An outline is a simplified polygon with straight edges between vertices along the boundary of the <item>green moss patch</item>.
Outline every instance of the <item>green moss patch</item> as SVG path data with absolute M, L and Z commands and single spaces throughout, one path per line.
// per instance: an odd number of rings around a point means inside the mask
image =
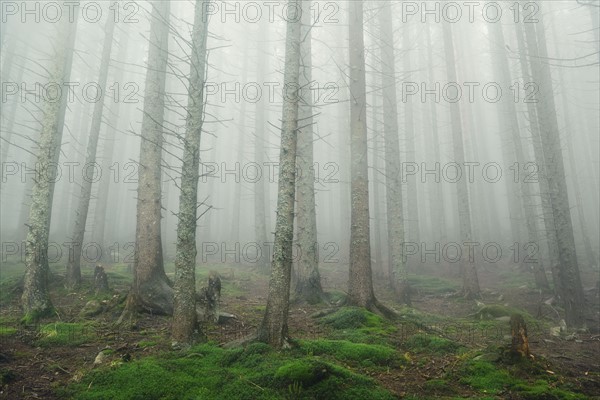
M 543 376 L 544 379 L 536 378 L 525 378 L 528 374 L 520 365 L 517 369 L 508 370 L 501 364 L 481 360 L 468 360 L 459 371 L 460 382 L 468 385 L 482 393 L 490 394 L 507 393 L 513 392 L 518 393 L 519 398 L 540 400 L 545 399 L 583 399 L 587 397 L 573 392 L 564 387 L 560 387 L 558 381 L 553 376 Z M 529 367 L 529 371 L 537 369 Z
M 357 343 L 341 340 L 316 340 L 312 341 L 301 341 L 301 349 L 308 354 L 326 356 L 336 360 L 353 363 L 363 366 L 396 366 L 400 364 L 403 359 L 399 355 L 394 349 L 387 346 Z
M 384 320 L 379 316 L 366 310 L 367 309 L 356 307 L 343 307 L 334 313 L 321 319 L 322 323 L 331 327 L 334 329 L 356 329 L 365 327 L 380 328 L 384 327 Z
M 39 326 L 38 338 L 36 344 L 43 347 L 56 346 L 68 346 L 79 345 L 90 341 L 94 339 L 95 335 L 93 327 L 89 324 L 79 323 L 69 323 L 57 322 Z
M 169 353 L 161 357 L 150 357 L 110 367 L 93 370 L 79 382 L 73 384 L 60 393 L 66 397 L 78 399 L 223 399 L 280 399 L 284 398 L 305 399 L 393 399 L 392 395 L 380 387 L 371 379 L 354 373 L 334 363 L 312 355 L 298 356 L 298 350 L 277 352 L 262 344 L 251 345 L 244 349 L 223 349 L 210 344 L 193 347 L 189 352 Z
M 461 347 L 460 345 L 453 341 L 433 335 L 423 334 L 416 334 L 412 336 L 405 342 L 405 346 L 408 351 L 418 353 L 447 354 L 456 353 Z
M 460 283 L 443 278 L 426 275 L 411 275 L 408 280 L 412 289 L 422 294 L 441 294 L 454 292 L 460 289 Z

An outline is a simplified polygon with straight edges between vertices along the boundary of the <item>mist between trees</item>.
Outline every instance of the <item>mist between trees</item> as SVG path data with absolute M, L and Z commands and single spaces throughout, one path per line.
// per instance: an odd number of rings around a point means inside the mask
M 267 311 L 258 337 L 277 346 L 284 345 L 292 266 L 298 281 L 319 278 L 319 264 L 333 263 L 348 268 L 348 303 L 385 313 L 373 290 L 373 272 L 390 281 L 400 303 L 409 303 L 408 272 L 451 263 L 463 282 L 461 295 L 476 299 L 481 293 L 477 273 L 480 264 L 527 266 L 540 289 L 552 288 L 564 306 L 566 323 L 574 327 L 585 323 L 582 276 L 597 272 L 600 235 L 598 192 L 598 20 L 586 1 L 455 1 L 292 1 L 211 1 L 1 2 L 2 130 L 1 170 L 3 263 L 14 256 L 25 263 L 24 313 L 52 309 L 45 289 L 49 263 L 66 263 L 69 285 L 78 286 L 82 269 L 97 263 L 131 263 L 134 280 L 128 311 L 147 309 L 187 318 L 195 263 L 256 263 L 271 274 Z M 188 341 L 190 322 L 184 321 L 177 340 Z M 175 282 L 165 274 L 165 262 L 175 265 Z

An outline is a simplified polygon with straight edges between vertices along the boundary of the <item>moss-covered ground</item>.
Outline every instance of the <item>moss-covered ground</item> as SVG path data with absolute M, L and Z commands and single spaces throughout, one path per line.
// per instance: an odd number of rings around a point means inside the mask
M 106 267 L 112 292 L 97 295 L 91 287 L 91 270 L 84 270 L 84 283 L 77 291 L 67 290 L 60 279 L 62 266 L 52 266 L 57 279 L 50 286 L 56 313 L 29 324 L 23 324 L 18 306 L 19 290 L 19 268 L 11 263 L 0 278 L 0 288 L 9 290 L 0 297 L 0 391 L 9 398 L 140 399 L 458 399 L 585 399 L 600 396 L 600 377 L 593 334 L 566 332 L 557 337 L 548 334 L 558 321 L 536 315 L 529 303 L 536 295 L 503 302 L 502 287 L 486 294 L 479 305 L 451 295 L 460 286 L 455 279 L 412 274 L 413 307 L 401 306 L 390 301 L 383 286 L 377 288 L 386 304 L 397 310 L 397 320 L 390 320 L 361 308 L 341 306 L 344 292 L 334 287 L 329 290 L 333 305 L 294 306 L 290 308 L 291 349 L 276 350 L 264 344 L 252 342 L 236 347 L 224 348 L 224 344 L 254 332 L 264 312 L 267 276 L 248 268 L 210 265 L 197 268 L 198 287 L 203 286 L 210 270 L 217 270 L 222 276 L 223 285 L 221 309 L 236 316 L 220 325 L 203 323 L 204 341 L 185 351 L 170 349 L 170 317 L 141 315 L 136 323 L 126 328 L 115 326 L 132 276 L 128 266 L 123 264 Z M 504 356 L 511 339 L 508 318 L 514 313 L 523 315 L 530 331 L 532 358 L 516 362 Z M 101 313 L 84 317 L 80 310 L 91 300 L 101 305 Z M 512 294 L 531 289 L 514 288 L 514 276 L 505 290 Z

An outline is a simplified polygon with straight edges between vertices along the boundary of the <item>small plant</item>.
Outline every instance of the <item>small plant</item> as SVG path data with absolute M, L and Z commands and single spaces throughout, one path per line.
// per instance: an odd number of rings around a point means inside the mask
M 295 398 L 299 396 L 302 391 L 302 386 L 298 381 L 294 381 L 294 382 L 288 385 L 288 391 L 290 395 L 290 398 Z

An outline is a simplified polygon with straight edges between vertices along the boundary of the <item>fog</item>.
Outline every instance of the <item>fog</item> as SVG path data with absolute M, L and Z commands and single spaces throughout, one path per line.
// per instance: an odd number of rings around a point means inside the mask
M 363 5 L 367 132 L 370 240 L 372 271 L 377 278 L 387 277 L 390 260 L 386 198 L 386 154 L 394 154 L 400 166 L 402 225 L 404 230 L 403 259 L 412 273 L 425 269 L 458 275 L 460 264 L 472 256 L 478 269 L 517 268 L 532 260 L 545 266 L 549 280 L 551 252 L 545 219 L 542 182 L 553 165 L 563 165 L 569 202 L 560 209 L 568 211 L 579 270 L 597 275 L 600 236 L 598 211 L 599 143 L 599 51 L 597 5 L 592 1 L 563 0 L 540 3 L 496 2 L 391 2 L 392 38 L 384 35 L 380 23 L 384 2 L 365 1 Z M 92 181 L 81 265 L 87 271 L 98 262 L 132 264 L 136 238 L 136 207 L 140 167 L 140 148 L 147 73 L 152 4 L 148 2 L 85 2 L 75 9 L 62 2 L 2 2 L 2 150 L 1 225 L 3 262 L 16 256 L 25 264 L 25 236 L 30 224 L 30 203 L 38 153 L 42 151 L 40 135 L 51 102 L 67 101 L 58 165 L 54 165 L 55 178 L 48 251 L 50 265 L 61 270 L 68 262 L 84 180 Z M 278 195 L 282 109 L 287 92 L 284 88 L 286 21 L 289 6 L 284 2 L 217 2 L 205 2 L 210 16 L 204 94 L 204 119 L 201 132 L 196 241 L 198 264 L 254 266 L 260 258 L 270 259 L 273 246 Z M 351 198 L 351 164 L 350 107 L 358 101 L 349 88 L 353 66 L 349 63 L 348 1 L 313 1 L 310 6 L 311 80 L 312 115 L 318 259 L 321 266 L 345 270 L 350 262 Z M 164 99 L 161 190 L 163 258 L 167 264 L 175 260 L 184 134 L 186 130 L 194 2 L 170 1 L 167 63 Z M 72 13 L 78 16 L 69 82 L 54 82 L 50 79 L 58 49 L 60 23 Z M 560 151 L 541 160 L 534 147 L 542 129 L 542 141 L 555 140 L 531 118 L 551 103 L 555 107 L 540 114 L 557 116 Z M 386 153 L 384 96 L 390 82 L 395 84 L 398 147 Z M 518 29 L 539 28 L 542 16 L 548 57 L 530 52 L 518 42 Z M 95 104 L 104 96 L 96 158 L 90 166 L 85 163 Z M 115 19 L 106 85 L 102 88 L 98 78 L 108 62 L 101 57 L 109 18 Z M 524 74 L 523 65 L 538 63 L 551 72 L 550 88 Z M 467 245 L 461 232 L 461 202 L 467 199 L 471 233 Z M 458 157 L 453 109 L 457 111 L 464 157 Z M 385 66 L 381 50 L 383 43 L 393 48 L 394 64 Z M 451 31 L 455 56 L 449 61 L 444 41 Z M 303 256 L 301 246 L 294 246 L 295 262 Z M 264 242 L 255 227 L 264 226 Z M 459 196 L 463 183 L 468 197 Z

